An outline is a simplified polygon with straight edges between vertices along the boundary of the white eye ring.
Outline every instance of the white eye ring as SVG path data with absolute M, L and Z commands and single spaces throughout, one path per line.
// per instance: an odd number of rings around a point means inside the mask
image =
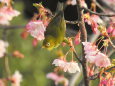
M 50 46 L 50 43 L 47 43 L 46 46 Z

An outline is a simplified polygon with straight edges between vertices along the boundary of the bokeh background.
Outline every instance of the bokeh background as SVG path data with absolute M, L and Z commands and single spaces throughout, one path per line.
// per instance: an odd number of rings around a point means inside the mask
M 27 39 L 23 39 L 21 36 L 21 32 L 22 33 L 24 28 L 19 28 L 17 29 L 11 29 L 7 30 L 7 40 L 9 44 L 8 52 L 11 53 L 16 50 L 18 50 L 22 53 L 23 53 L 25 57 L 22 59 L 14 57 L 11 55 L 7 58 L 9 58 L 9 64 L 11 71 L 12 75 L 15 71 L 15 70 L 19 70 L 23 76 L 23 80 L 21 84 L 21 86 L 55 86 L 53 81 L 46 78 L 46 74 L 53 71 L 54 66 L 52 64 L 53 60 L 58 57 L 56 52 L 62 48 L 60 47 L 56 49 L 55 49 L 51 52 L 41 48 L 42 42 L 39 42 L 36 48 L 32 45 L 32 41 L 33 39 L 30 35 Z M 22 13 L 17 17 L 15 18 L 11 21 L 11 25 L 25 26 L 31 18 L 33 14 L 31 13 L 35 12 L 36 8 L 33 7 L 32 4 L 34 2 L 40 2 L 40 0 L 15 0 L 15 2 L 13 5 L 15 9 L 20 11 Z M 49 1 L 51 3 L 43 3 L 46 7 L 51 8 L 51 11 L 54 12 L 56 8 L 56 4 L 57 0 L 53 0 L 53 2 L 50 1 L 52 0 L 44 0 L 44 2 L 48 2 Z M 5 75 L 4 64 L 4 59 L 0 59 L 0 77 L 2 77 Z M 76 20 L 77 18 L 77 16 L 73 16 L 78 14 L 76 13 L 76 11 L 75 14 L 74 15 L 70 14 L 68 14 L 66 13 L 66 19 L 71 20 Z M 75 48 L 80 56 L 80 47 L 81 47 L 80 45 Z M 2 36 L 3 28 L 0 28 L 0 38 L 2 38 Z M 63 51 L 64 53 L 67 51 L 68 47 L 63 47 Z M 69 9 L 74 11 L 77 8 L 69 6 L 71 7 Z M 70 74 L 66 73 L 65 76 L 70 78 L 71 76 Z M 76 82 L 76 85 L 77 86 L 77 83 L 80 82 L 82 76 L 81 74 L 81 78 L 79 78 L 78 82 Z M 111 58 L 115 58 L 115 53 L 114 53 Z M 71 57 L 70 53 L 68 56 L 69 57 Z M 66 10 L 65 12 L 70 12 L 67 10 Z M 73 19 L 70 17 L 71 15 L 73 18 Z M 54 6 L 54 8 L 50 7 L 53 6 Z M 28 2 L 32 2 L 32 3 L 28 3 Z M 77 27 L 76 31 L 77 33 L 77 29 L 78 29 Z M 97 86 L 97 84 L 94 85 Z M 93 84 L 92 86 L 94 86 Z

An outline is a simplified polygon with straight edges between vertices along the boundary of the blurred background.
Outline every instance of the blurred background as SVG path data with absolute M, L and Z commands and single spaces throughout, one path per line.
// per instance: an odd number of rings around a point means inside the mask
M 24 28 L 19 28 L 17 29 L 12 29 L 7 30 L 7 40 L 9 44 L 8 52 L 11 53 L 17 50 L 24 54 L 25 57 L 21 59 L 19 58 L 14 57 L 11 55 L 9 55 L 9 63 L 11 71 L 12 75 L 13 74 L 15 70 L 19 70 L 23 76 L 23 80 L 21 84 L 21 86 L 55 86 L 53 81 L 46 78 L 46 74 L 53 71 L 54 66 L 52 64 L 53 60 L 58 57 L 57 55 L 57 51 L 60 50 L 61 47 L 58 48 L 53 50 L 52 52 L 45 50 L 47 49 L 42 49 L 41 46 L 42 42 L 39 42 L 36 48 L 32 45 L 32 41 L 33 39 L 30 35 L 27 39 L 23 39 L 21 36 L 21 32 L 22 33 Z M 15 9 L 21 12 L 21 13 L 18 17 L 14 18 L 11 22 L 11 25 L 19 26 L 23 26 L 22 27 L 26 25 L 33 15 L 34 12 L 37 12 L 35 7 L 33 7 L 33 3 L 38 2 L 39 2 L 43 1 L 43 5 L 48 8 L 53 12 L 55 12 L 56 8 L 56 3 L 57 5 L 58 0 L 15 0 L 13 5 Z M 65 11 L 65 19 L 68 20 L 77 20 L 77 17 L 76 6 L 68 6 L 66 10 Z M 4 64 L 4 59 L 0 59 L 0 77 L 2 77 L 5 75 Z M 80 56 L 80 47 L 81 47 L 80 45 L 75 48 Z M 73 27 L 77 34 L 78 27 L 74 25 L 70 27 L 72 28 Z M 65 54 L 68 48 L 69 47 L 63 47 L 63 51 Z M 0 28 L 0 38 L 2 38 L 2 35 L 3 29 Z M 70 77 L 73 76 L 67 73 L 65 75 L 66 77 Z M 76 86 L 77 86 L 78 82 L 80 82 L 80 81 L 82 77 L 81 76 L 77 83 L 76 81 Z M 114 58 L 115 56 L 115 54 L 113 54 L 111 58 Z M 90 4 L 90 0 L 86 0 L 88 4 L 89 2 Z M 92 33 L 91 30 L 89 31 L 90 35 Z M 71 55 L 68 55 L 68 57 L 71 57 Z M 97 11 L 100 12 L 100 10 Z M 97 86 L 96 83 L 95 86 Z M 60 0 L 62 1 L 64 0 Z

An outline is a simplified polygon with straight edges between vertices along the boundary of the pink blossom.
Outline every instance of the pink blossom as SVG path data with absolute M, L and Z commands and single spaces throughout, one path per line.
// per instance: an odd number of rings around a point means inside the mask
M 101 67 L 107 67 L 111 65 L 110 60 L 105 54 L 99 52 L 96 56 L 95 61 L 95 65 Z
M 63 68 L 64 72 L 68 71 L 70 73 L 76 73 L 76 71 L 80 72 L 80 67 L 79 69 L 78 63 L 74 62 L 69 62 L 65 63 L 65 66 Z
M 15 10 L 11 7 L 3 6 L 5 7 L 0 8 L 0 24 L 5 25 L 9 25 L 9 20 L 10 22 L 13 18 L 14 17 L 18 16 L 20 13 L 16 10 Z
M 104 23 L 103 22 L 103 21 L 99 16 L 95 15 L 91 15 L 91 19 L 97 23 L 100 24 Z
M 62 82 L 64 82 L 64 86 L 68 86 L 68 81 L 64 76 L 60 76 L 55 73 L 51 72 L 52 73 L 48 73 L 46 76 L 47 78 L 52 80 L 56 83 L 54 84 L 57 85 Z
M 4 84 L 3 80 L 0 79 L 0 86 L 5 86 L 5 82 Z
M 58 80 L 59 76 L 55 73 L 51 72 L 52 73 L 48 73 L 46 76 L 46 77 L 55 81 Z
M 78 32 L 78 33 L 75 37 L 74 44 L 77 45 L 81 42 L 80 37 L 80 32 Z
M 12 82 L 13 80 L 12 86 L 20 86 L 20 84 L 22 81 L 22 76 L 19 71 L 15 71 L 14 75 L 11 77 Z
M 95 15 L 91 15 L 91 16 L 87 13 L 85 14 L 84 15 L 84 21 L 88 23 L 90 26 L 91 24 L 91 26 L 92 31 L 96 34 L 98 33 L 98 29 L 96 28 L 98 28 L 98 24 L 102 24 L 103 22 L 101 18 L 99 16 Z
M 60 67 L 65 71 L 63 72 L 75 73 L 76 71 L 80 72 L 80 67 L 79 69 L 78 63 L 74 62 L 67 62 L 59 59 L 55 59 L 52 64 L 56 65 L 54 66 L 59 66 Z
M 115 37 L 115 29 L 114 25 L 112 26 L 110 25 L 107 30 L 107 32 L 111 35 L 109 36 Z
M 38 20 L 34 21 L 30 21 L 26 26 L 27 32 L 29 32 L 31 35 L 32 36 L 38 40 L 43 40 L 44 38 L 44 33 L 46 29 L 45 26 L 44 26 L 42 21 Z
M 8 43 L 3 41 L 4 40 L 0 40 L 0 58 L 2 58 L 6 52 L 6 48 L 8 47 Z
M 96 22 L 92 20 L 91 23 L 91 28 L 94 33 L 97 34 L 98 30 L 98 28 L 97 30 L 98 26 L 97 22 Z
M 92 44 L 94 43 L 86 42 L 82 42 L 84 47 L 85 54 L 86 54 L 85 58 L 86 58 L 88 62 L 93 63 L 97 66 L 102 67 L 106 67 L 111 65 L 109 58 L 104 54 L 99 51 L 96 46 L 97 45 Z
M 66 62 L 63 60 L 59 59 L 55 59 L 52 64 L 55 64 L 53 65 L 63 67 L 64 66 Z
M 35 39 L 33 39 L 32 44 L 35 48 L 36 47 L 38 43 L 38 41 L 35 37 Z

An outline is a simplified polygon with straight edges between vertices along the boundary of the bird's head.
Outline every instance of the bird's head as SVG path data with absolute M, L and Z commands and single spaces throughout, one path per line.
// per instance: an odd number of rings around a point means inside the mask
M 45 49 L 52 50 L 55 46 L 55 38 L 51 36 L 46 36 L 43 42 L 42 48 L 47 48 Z

